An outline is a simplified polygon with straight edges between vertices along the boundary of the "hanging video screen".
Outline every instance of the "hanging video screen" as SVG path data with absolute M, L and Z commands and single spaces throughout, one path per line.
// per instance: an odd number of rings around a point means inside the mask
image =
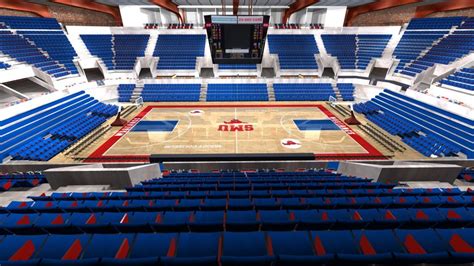
M 260 64 L 262 59 L 269 23 L 269 16 L 217 16 L 211 15 L 205 17 L 206 27 L 212 58 L 214 64 Z

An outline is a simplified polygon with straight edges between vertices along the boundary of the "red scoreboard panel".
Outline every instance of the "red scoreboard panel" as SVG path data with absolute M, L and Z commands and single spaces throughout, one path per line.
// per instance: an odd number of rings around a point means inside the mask
M 209 15 L 205 17 L 205 25 L 207 32 L 212 58 L 214 64 L 261 64 L 269 23 L 270 16 L 227 16 Z

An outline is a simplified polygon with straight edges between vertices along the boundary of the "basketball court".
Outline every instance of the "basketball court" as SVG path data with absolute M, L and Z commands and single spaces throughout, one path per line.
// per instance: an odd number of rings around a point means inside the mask
M 138 115 L 133 118 L 89 156 L 89 159 L 138 158 L 147 158 L 152 154 L 207 154 L 212 153 L 235 154 L 258 153 L 315 153 L 315 158 L 322 157 L 333 157 L 344 158 L 362 156 L 382 156 L 382 154 L 321 104 L 269 104 L 247 105 L 230 104 L 222 105 L 200 104 L 198 105 L 150 105 L 143 108 Z

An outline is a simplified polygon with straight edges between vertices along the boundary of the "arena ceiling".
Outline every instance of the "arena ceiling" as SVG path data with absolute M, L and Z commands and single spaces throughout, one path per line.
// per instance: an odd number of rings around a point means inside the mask
M 342 6 L 355 7 L 369 4 L 377 2 L 383 2 L 387 0 L 321 0 L 317 1 L 310 1 L 315 2 L 312 6 Z M 144 0 L 87 0 L 89 1 L 80 0 L 76 2 L 93 2 L 110 6 L 129 5 L 149 5 L 154 6 L 156 1 Z M 240 5 L 249 5 L 248 1 L 253 1 L 253 6 L 289 6 L 298 2 L 307 2 L 303 0 L 240 0 Z M 180 5 L 222 5 L 221 0 L 168 0 L 171 2 L 179 6 Z M 420 0 L 416 5 L 424 5 L 442 2 L 447 0 Z M 47 0 L 29 0 L 28 2 L 47 5 L 56 4 L 51 1 Z M 233 4 L 233 0 L 224 0 L 228 6 Z M 75 2 L 77 1 L 71 0 L 68 2 Z
M 226 5 L 233 5 L 233 14 L 237 14 L 240 6 L 250 5 L 250 1 L 253 6 L 288 6 L 283 15 L 282 22 L 286 23 L 292 14 L 311 6 L 348 6 L 348 10 L 346 16 L 345 25 L 350 26 L 355 17 L 361 14 L 385 9 L 407 5 L 416 6 L 415 17 L 424 17 L 435 12 L 450 11 L 474 7 L 474 0 L 223 0 Z M 121 16 L 118 5 L 141 5 L 158 6 L 175 14 L 178 18 L 180 22 L 185 22 L 180 10 L 179 6 L 193 6 L 208 5 L 218 6 L 222 5 L 222 0 L 31 0 L 27 1 L 9 0 L 0 0 L 0 8 L 4 8 L 23 11 L 31 12 L 44 17 L 53 17 L 46 6 L 51 5 L 66 5 L 104 13 L 108 14 L 114 17 L 115 21 L 118 26 L 122 25 Z
M 374 0 L 321 0 L 315 5 L 324 6 L 349 6 L 349 7 L 362 5 L 376 1 Z M 153 5 L 150 1 L 146 0 L 95 0 L 95 1 L 103 4 L 112 5 Z M 253 0 L 253 6 L 288 6 L 299 0 Z M 172 0 L 172 2 L 178 5 L 222 5 L 221 0 Z M 248 0 L 240 0 L 240 5 L 248 5 Z M 226 0 L 226 4 L 232 5 L 232 0 Z
M 376 2 L 382 2 L 384 1 L 370 0 L 319 0 L 313 6 L 343 6 L 354 7 L 368 4 Z M 95 2 L 103 4 L 115 6 L 122 5 L 156 5 L 152 1 L 146 0 L 95 0 Z M 302 0 L 252 0 L 254 6 L 288 6 L 296 2 Z M 222 5 L 221 0 L 170 0 L 174 3 L 178 5 Z M 446 1 L 444 0 L 422 0 L 417 4 L 420 5 L 431 4 Z M 240 5 L 248 5 L 248 0 L 240 0 Z M 227 5 L 232 5 L 232 0 L 225 0 Z M 45 2 L 43 1 L 37 1 L 40 2 Z

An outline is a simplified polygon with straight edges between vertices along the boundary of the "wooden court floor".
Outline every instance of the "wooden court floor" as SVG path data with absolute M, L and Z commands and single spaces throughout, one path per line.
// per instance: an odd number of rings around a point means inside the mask
M 115 134 L 94 152 L 90 157 L 139 156 L 144 156 L 152 154 L 198 154 L 221 153 L 313 153 L 317 155 L 382 155 L 379 151 L 350 128 L 321 104 L 260 104 L 248 105 L 232 104 L 210 105 L 201 104 L 188 106 L 174 105 L 148 105 L 124 127 Z M 173 123 L 164 130 L 147 130 L 135 131 L 139 127 L 143 129 L 144 122 Z M 297 120 L 301 123 L 321 123 L 325 126 L 316 125 L 309 128 L 302 128 L 297 125 Z
M 125 156 L 136 157 L 145 157 L 151 154 L 198 154 L 221 153 L 313 153 L 317 156 L 344 156 L 387 155 L 387 151 L 375 141 L 371 139 L 356 127 L 350 127 L 342 122 L 344 118 L 333 110 L 325 102 L 305 103 L 286 102 L 280 103 L 263 103 L 172 103 L 146 104 L 127 118 L 128 124 L 121 128 L 114 128 L 83 153 L 83 157 L 111 159 Z M 323 120 L 334 125 L 330 129 L 314 130 L 301 130 L 295 122 L 299 120 Z M 173 121 L 177 123 L 164 130 L 135 130 L 142 122 Z M 405 154 L 389 154 L 395 159 L 419 159 L 424 157 L 409 149 Z M 53 161 L 61 162 L 70 160 L 62 156 L 57 156 Z M 367 123 L 362 117 L 358 117 L 363 123 Z

